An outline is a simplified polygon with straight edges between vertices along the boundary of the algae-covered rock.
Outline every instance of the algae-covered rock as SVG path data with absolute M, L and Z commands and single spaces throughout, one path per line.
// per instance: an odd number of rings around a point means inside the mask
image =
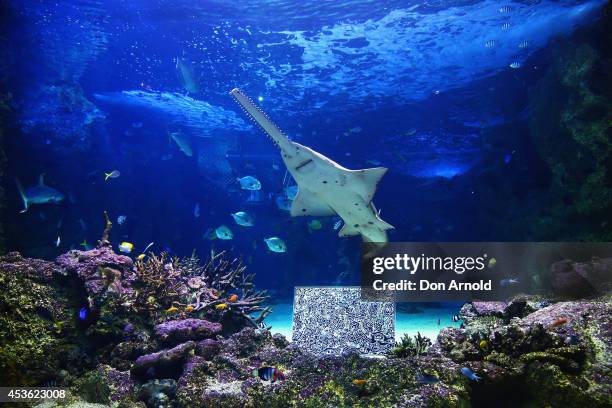
M 75 330 L 76 311 L 70 307 L 72 303 L 68 294 L 60 287 L 52 282 L 52 276 L 59 271 L 53 263 L 25 258 L 16 253 L 12 253 L 0 259 L 0 335 L 0 384 L 38 385 L 51 379 L 74 358 L 84 357 L 72 341 Z

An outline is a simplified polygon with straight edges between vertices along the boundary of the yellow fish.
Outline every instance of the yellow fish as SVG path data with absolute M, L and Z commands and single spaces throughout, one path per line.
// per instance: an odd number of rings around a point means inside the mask
M 193 311 L 194 309 L 194 307 L 190 305 L 186 307 L 185 309 L 186 313 L 187 311 L 188 313 Z
M 491 258 L 488 263 L 488 267 L 490 268 L 494 268 L 496 266 L 497 260 L 495 258 Z
M 144 253 L 142 254 L 141 254 L 137 256 L 137 260 L 142 260 L 144 259 L 146 255 Z
M 488 342 L 485 340 L 481 340 L 479 344 L 480 348 L 482 349 L 486 349 L 488 346 Z
M 352 381 L 354 385 L 364 385 L 366 382 L 366 380 L 364 379 L 355 379 Z
M 172 306 L 164 311 L 167 313 L 175 313 L 179 311 L 179 309 L 174 306 Z
M 219 310 L 223 310 L 227 309 L 228 305 L 224 303 L 222 303 L 217 305 L 216 304 L 215 309 Z
M 128 242 L 122 242 L 119 246 L 119 251 L 123 253 L 131 253 L 134 247 L 134 246 L 132 243 Z

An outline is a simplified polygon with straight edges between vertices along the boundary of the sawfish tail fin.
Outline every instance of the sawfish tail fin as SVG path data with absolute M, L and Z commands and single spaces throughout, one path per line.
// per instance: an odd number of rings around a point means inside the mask
M 24 206 L 24 209 L 19 212 L 23 213 L 27 212 L 29 205 L 28 200 L 23 187 L 21 183 L 18 178 L 15 178 L 15 182 L 17 187 Z

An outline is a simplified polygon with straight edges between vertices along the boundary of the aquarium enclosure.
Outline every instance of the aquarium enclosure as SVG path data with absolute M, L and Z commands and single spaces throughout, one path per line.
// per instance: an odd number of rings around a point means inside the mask
M 612 10 L 607 0 L 131 0 L 0 0 L 0 405 L 45 408 L 275 408 L 608 407 L 612 405 Z

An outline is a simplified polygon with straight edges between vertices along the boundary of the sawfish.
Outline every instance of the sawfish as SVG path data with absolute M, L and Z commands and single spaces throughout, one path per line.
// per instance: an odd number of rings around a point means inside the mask
M 395 227 L 382 220 L 372 201 L 378 184 L 388 168 L 380 167 L 356 170 L 350 170 L 308 147 L 290 140 L 251 99 L 236 87 L 230 93 L 252 120 L 260 126 L 276 145 L 288 170 L 298 184 L 298 192 L 292 203 L 290 212 L 292 216 L 332 216 L 337 214 L 343 219 L 344 225 L 338 235 L 342 237 L 361 235 L 364 241 L 370 243 L 386 243 L 388 239 L 386 231 Z

